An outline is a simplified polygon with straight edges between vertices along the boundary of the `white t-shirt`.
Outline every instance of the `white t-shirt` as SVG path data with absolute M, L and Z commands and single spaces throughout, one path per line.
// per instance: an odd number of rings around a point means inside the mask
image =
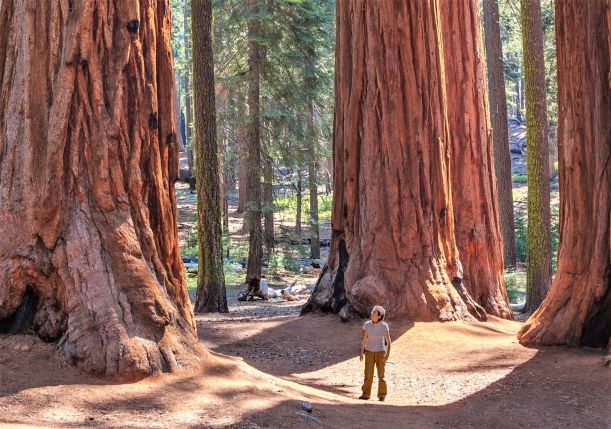
M 367 342 L 365 348 L 365 350 L 372 352 L 386 352 L 386 342 L 384 336 L 386 332 L 389 332 L 389 327 L 383 320 L 375 324 L 370 320 L 363 325 L 363 330 L 367 331 L 368 337 Z

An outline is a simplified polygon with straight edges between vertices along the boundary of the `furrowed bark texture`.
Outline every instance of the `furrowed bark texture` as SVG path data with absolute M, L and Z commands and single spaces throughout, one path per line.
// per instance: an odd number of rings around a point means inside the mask
M 174 77 L 170 44 L 170 11 L 168 1 L 146 1 L 114 2 L 86 0 L 76 2 L 54 1 L 29 2 L 1 0 L 0 8 L 0 331 L 15 333 L 31 330 L 46 340 L 55 341 L 63 356 L 85 370 L 104 375 L 134 378 L 187 367 L 198 361 L 199 348 L 178 247 L 173 181 L 177 176 L 177 142 L 172 99 Z
M 317 308 L 338 312 L 347 319 L 353 310 L 365 316 L 375 304 L 383 305 L 391 315 L 405 315 L 418 320 L 454 320 L 471 318 L 467 306 L 452 283 L 461 271 L 455 240 L 449 164 L 449 152 L 439 6 L 436 0 L 403 2 L 354 0 L 337 2 L 336 99 L 334 134 L 334 196 L 332 222 L 332 242 L 327 269 L 323 271 L 313 295 L 303 311 Z
M 544 58 L 540 0 L 521 0 L 521 18 L 524 64 L 527 130 L 528 214 L 527 267 L 527 294 L 524 312 L 531 312 L 538 308 L 548 291 L 551 283 L 551 228 L 550 205 L 550 178 L 548 164 L 549 151 Z
M 216 135 L 216 118 L 214 72 L 212 46 L 212 7 L 211 0 L 191 0 L 191 6 L 193 50 L 193 77 L 195 109 L 195 138 L 196 144 L 198 229 L 199 233 L 198 248 L 199 259 L 197 297 L 195 304 L 195 312 L 228 312 L 223 266 L 222 243 L 221 195 L 221 172 L 219 162 L 219 152 Z
M 498 193 L 500 223 L 503 238 L 504 260 L 505 267 L 516 267 L 515 226 L 512 191 L 512 181 L 511 162 L 508 137 L 507 106 L 503 65 L 503 56 L 500 32 L 498 0 L 483 0 L 483 9 L 488 82 L 490 114 L 492 129 L 494 153 L 494 162 Z
M 261 223 L 262 214 L 261 209 L 262 192 L 261 179 L 261 154 L 260 121 L 260 68 L 261 50 L 258 40 L 260 31 L 259 10 L 257 0 L 248 0 L 247 5 L 252 18 L 248 22 L 249 52 L 249 60 L 248 115 L 249 119 L 248 130 L 248 142 L 246 210 L 245 218 L 249 233 L 249 250 L 246 283 L 252 275 L 261 276 L 263 253 L 263 233 Z
M 559 127 L 558 132 L 560 192 L 560 239 L 558 255 L 558 268 L 551 288 L 541 307 L 532 315 L 518 335 L 520 342 L 524 344 L 608 346 L 611 333 L 611 134 L 610 27 L 609 9 L 604 0 L 590 0 L 587 7 L 570 0 L 558 0 L 556 4 L 556 38 L 557 42 Z
M 183 25 L 185 40 L 185 53 L 186 71 L 184 76 L 185 80 L 185 94 L 186 126 L 186 136 L 187 140 L 186 144 L 188 165 L 189 181 L 195 175 L 194 166 L 195 163 L 192 137 L 193 137 L 192 127 L 193 115 L 193 107 L 191 82 L 192 70 L 190 57 L 191 45 L 191 33 L 189 19 L 190 15 L 190 2 L 186 2 L 183 19 Z
M 503 244 L 500 228 L 497 190 L 494 168 L 492 141 L 488 118 L 487 96 L 478 4 L 476 0 L 464 0 L 456 2 L 440 1 L 445 63 L 448 121 L 450 125 L 451 173 L 456 241 L 463 270 L 462 283 L 476 303 L 482 306 L 488 314 L 510 319 L 513 317 L 505 287 L 503 259 Z

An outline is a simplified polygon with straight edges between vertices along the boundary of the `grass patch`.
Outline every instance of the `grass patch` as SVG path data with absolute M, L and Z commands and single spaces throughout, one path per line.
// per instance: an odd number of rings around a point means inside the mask
M 527 184 L 528 180 L 527 175 L 512 175 L 512 182 L 518 184 Z

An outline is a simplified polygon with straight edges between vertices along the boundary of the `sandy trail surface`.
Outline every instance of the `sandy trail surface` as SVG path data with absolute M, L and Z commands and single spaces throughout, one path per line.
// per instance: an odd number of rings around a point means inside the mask
M 556 348 L 525 348 L 518 344 L 515 335 L 521 324 L 497 319 L 484 323 L 413 323 L 397 320 L 389 320 L 393 341 L 392 354 L 387 366 L 388 397 L 386 402 L 358 400 L 363 369 L 357 355 L 361 321 L 343 323 L 331 315 L 297 316 L 300 302 L 238 302 L 230 298 L 231 314 L 198 316 L 198 329 L 202 343 L 211 351 L 201 370 L 186 374 L 164 375 L 126 384 L 111 383 L 91 377 L 65 365 L 54 353 L 52 346 L 28 336 L 0 337 L 0 427 L 217 428 L 292 428 L 315 427 L 346 428 L 467 428 L 471 427 L 603 428 L 611 428 L 611 370 L 601 366 L 601 350 Z M 312 403 L 314 420 L 302 413 L 302 401 Z

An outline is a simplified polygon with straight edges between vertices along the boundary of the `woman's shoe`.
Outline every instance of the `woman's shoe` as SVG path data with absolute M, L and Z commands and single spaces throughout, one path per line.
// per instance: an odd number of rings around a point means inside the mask
M 379 397 L 379 401 L 383 402 L 384 400 L 385 402 L 385 398 L 386 397 L 383 396 Z
M 370 399 L 369 398 L 368 396 L 362 395 L 357 399 L 366 400 Z

